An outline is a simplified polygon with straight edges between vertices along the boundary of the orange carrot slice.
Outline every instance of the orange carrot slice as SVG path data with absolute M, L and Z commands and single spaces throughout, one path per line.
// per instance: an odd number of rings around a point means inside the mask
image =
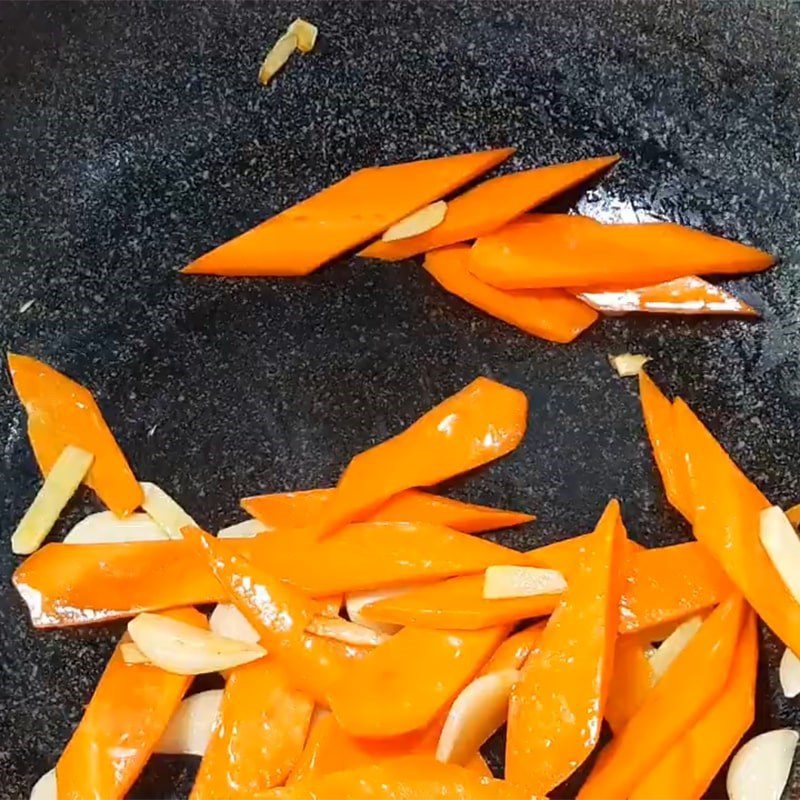
M 271 657 L 233 670 L 227 680 L 219 712 L 191 794 L 191 800 L 247 800 L 274 786 L 281 785 L 299 758 L 304 746 L 314 706 L 310 698 L 292 687 L 281 667 Z
M 503 627 L 489 628 L 479 631 L 442 631 L 408 627 L 403 629 L 368 654 L 335 688 L 331 697 L 331 708 L 341 726 L 354 737 L 382 737 L 398 735 L 425 728 L 476 674 L 507 634 L 508 629 Z
M 703 796 L 712 781 L 753 723 L 755 712 L 755 696 L 758 655 L 758 639 L 755 614 L 748 613 L 738 642 L 733 664 L 722 693 L 686 734 L 670 748 L 629 795 L 630 800 L 658 800 L 669 797 L 693 798 Z
M 774 263 L 773 257 L 754 248 L 671 223 L 625 224 L 600 224 L 593 220 L 578 216 L 533 214 L 477 240 L 470 253 L 470 269 L 481 280 L 503 289 L 520 289 L 598 286 L 641 287 L 689 275 L 749 272 L 766 269 Z
M 672 404 L 645 372 L 639 371 L 639 384 L 641 403 L 645 424 L 657 464 L 669 502 L 691 523 L 694 503 L 691 493 L 686 465 L 677 439 L 675 420 Z
M 530 796 L 506 781 L 486 779 L 467 767 L 440 763 L 431 757 L 418 755 L 395 759 L 378 764 L 340 771 L 304 781 L 299 781 L 280 789 L 274 789 L 262 795 L 263 800 L 336 800 L 430 800 L 434 798 L 462 798 L 466 800 L 527 800 Z
M 308 274 L 330 260 L 376 236 L 394 223 L 420 208 L 446 195 L 508 158 L 514 151 L 508 148 L 363 169 L 210 251 L 183 269 L 184 273 L 235 276 L 296 276 Z
M 694 535 L 715 558 L 761 618 L 793 652 L 800 652 L 800 605 L 796 602 L 761 544 L 759 537 L 759 514 L 771 504 L 754 484 L 741 472 L 722 447 L 681 399 L 674 401 L 679 441 L 686 454 L 690 481 L 695 504 Z
M 745 302 L 722 288 L 693 275 L 649 286 L 626 289 L 607 289 L 599 287 L 591 287 L 577 293 L 578 297 L 593 308 L 607 315 L 614 315 L 635 312 L 657 314 L 725 315 L 758 316 L 758 312 Z
M 626 536 L 617 501 L 611 501 L 587 542 L 580 569 L 547 625 L 536 648 L 527 661 L 520 680 L 512 691 L 509 707 L 506 759 L 506 775 L 511 781 L 530 788 L 535 793 L 545 794 L 562 782 L 588 757 L 598 740 L 613 666 L 613 658 L 618 626 L 619 600 L 622 588 Z
M 427 253 L 424 262 L 425 269 L 446 290 L 487 313 L 537 337 L 560 343 L 569 343 L 598 319 L 599 314 L 580 299 L 561 289 L 542 289 L 509 291 L 497 288 L 481 280 L 468 270 L 469 248 L 465 245 L 456 245 Z
M 142 490 L 105 421 L 92 395 L 87 389 L 45 364 L 31 357 L 9 354 L 8 362 L 15 390 L 28 415 L 28 434 L 36 459 L 43 474 L 47 475 L 66 445 L 74 445 L 93 454 L 94 458 L 86 482 L 115 515 L 125 516 L 141 504 L 143 497 Z
M 119 644 L 101 678 L 79 724 L 56 765 L 58 796 L 61 800 L 113 800 L 124 797 L 137 778 L 160 739 L 191 681 L 190 677 L 166 672 L 154 666 L 143 664 L 125 664 Z M 191 608 L 167 612 L 173 618 L 202 628 L 206 625 L 205 617 Z M 130 641 L 126 635 L 121 642 Z
M 388 499 L 369 516 L 369 521 L 406 522 L 421 522 L 445 526 L 466 533 L 479 533 L 519 525 L 536 519 L 533 515 L 472 504 L 414 489 L 410 489 Z M 334 494 L 335 488 L 261 495 L 243 498 L 241 504 L 246 511 L 265 525 L 268 530 L 309 526 L 323 510 Z
M 578 796 L 582 800 L 604 800 L 611 797 L 626 797 L 673 744 L 682 737 L 719 696 L 724 685 L 721 676 L 727 676 L 733 660 L 745 612 L 745 604 L 737 593 L 717 607 L 647 696 L 639 710 L 604 750 Z
M 323 537 L 347 522 L 365 518 L 389 498 L 406 489 L 435 484 L 455 475 L 478 467 L 510 452 L 518 445 L 525 431 L 527 418 L 527 400 L 522 392 L 480 376 L 459 392 L 443 401 L 401 433 L 353 458 L 341 477 L 334 494 L 314 531 Z
M 502 643 L 478 674 L 483 675 L 508 669 L 520 669 L 524 664 L 530 654 L 539 641 L 544 627 L 543 622 L 528 626 L 512 635 Z
M 598 175 L 613 166 L 620 159 L 617 155 L 552 165 L 500 176 L 483 182 L 448 203 L 447 213 L 444 221 L 430 231 L 414 237 L 394 242 L 375 242 L 359 254 L 365 257 L 395 261 L 449 245 L 477 238 L 496 230 L 511 220 Z
M 617 640 L 613 664 L 613 669 L 605 712 L 605 717 L 614 733 L 619 733 L 627 722 L 632 718 L 641 706 L 655 682 L 653 671 L 646 655 L 646 644 L 641 637 L 627 636 Z

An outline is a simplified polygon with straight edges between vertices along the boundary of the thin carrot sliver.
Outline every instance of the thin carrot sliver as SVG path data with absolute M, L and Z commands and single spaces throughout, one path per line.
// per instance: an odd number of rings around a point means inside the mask
M 646 655 L 646 644 L 640 636 L 626 636 L 618 638 L 614 657 L 613 670 L 605 712 L 605 717 L 614 733 L 618 733 L 641 706 L 655 681 L 653 671 Z
M 479 676 L 508 669 L 520 669 L 524 664 L 530 654 L 538 643 L 544 628 L 544 623 L 535 623 L 513 634 L 502 643 L 481 670 Z

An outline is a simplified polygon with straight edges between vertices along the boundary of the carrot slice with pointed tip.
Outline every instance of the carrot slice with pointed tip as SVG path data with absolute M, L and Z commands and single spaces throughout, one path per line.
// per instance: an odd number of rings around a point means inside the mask
M 473 469 L 509 453 L 519 444 L 526 428 L 528 403 L 525 395 L 520 391 L 483 377 L 479 378 L 426 413 L 403 432 L 353 458 L 341 477 L 334 494 L 314 530 L 317 535 L 324 536 L 347 522 L 365 518 L 386 500 L 406 489 L 436 484 L 457 474 Z
M 478 239 L 470 251 L 469 268 L 481 280 L 503 289 L 572 288 L 598 286 L 641 287 L 688 275 L 727 274 L 765 270 L 775 262 L 773 257 L 754 248 L 671 223 L 623 224 L 603 224 L 580 216 L 532 214 Z
M 369 517 L 369 521 L 408 522 L 421 522 L 445 526 L 466 533 L 477 533 L 524 524 L 535 519 L 534 515 L 472 504 L 410 488 L 389 499 L 375 510 Z M 335 488 L 260 495 L 243 498 L 240 503 L 246 511 L 265 525 L 268 530 L 309 526 L 323 510 L 334 494 Z
M 642 410 L 647 431 L 655 458 L 669 502 L 691 523 L 694 503 L 691 493 L 686 465 L 677 439 L 675 417 L 672 404 L 643 370 L 639 374 L 639 386 Z
M 755 716 L 755 696 L 758 654 L 758 638 L 755 615 L 750 611 L 743 626 L 731 669 L 721 695 L 695 723 L 688 732 L 670 748 L 629 795 L 630 800 L 660 800 L 664 798 L 698 798 L 702 796 L 752 724 Z
M 721 287 L 710 283 L 695 275 L 691 275 L 644 287 L 625 289 L 608 289 L 600 287 L 592 287 L 577 293 L 577 297 L 596 310 L 608 315 L 614 315 L 635 312 L 657 314 L 723 315 L 758 316 L 758 312 L 745 302 Z
M 536 648 L 527 661 L 520 679 L 513 688 L 509 707 L 506 758 L 506 775 L 512 781 L 530 788 L 535 793 L 545 794 L 566 779 L 589 756 L 599 737 L 613 666 L 613 656 L 617 635 L 620 595 L 622 590 L 626 535 L 617 501 L 610 501 L 594 532 L 587 539 L 581 567 L 549 621 Z
M 483 182 L 449 202 L 446 216 L 443 222 L 430 231 L 405 240 L 393 242 L 375 242 L 359 254 L 365 257 L 396 261 L 418 254 L 480 237 L 493 231 L 525 212 L 542 204 L 607 170 L 619 161 L 619 155 L 613 155 L 542 167 L 500 176 Z
M 465 245 L 456 245 L 427 253 L 424 262 L 425 269 L 446 290 L 485 312 L 532 335 L 554 342 L 565 343 L 572 341 L 598 319 L 598 313 L 577 297 L 561 289 L 541 289 L 508 291 L 496 288 L 478 278 L 468 270 L 469 248 Z
M 647 696 L 639 710 L 604 750 L 578 795 L 579 800 L 604 800 L 611 797 L 626 797 L 665 753 L 707 710 L 720 695 L 724 684 L 720 676 L 727 676 L 732 664 L 746 609 L 741 596 L 737 593 L 718 606 L 702 625 L 700 629 Z
M 414 211 L 448 194 L 508 158 L 515 151 L 508 148 L 362 169 L 205 254 L 183 269 L 184 273 L 235 276 L 298 276 L 308 274 L 335 257 L 364 243 Z
M 69 445 L 74 445 L 93 454 L 94 460 L 85 481 L 117 516 L 125 516 L 141 504 L 143 497 L 142 491 L 92 395 L 87 389 L 42 362 L 30 357 L 9 353 L 8 362 L 15 390 L 28 415 L 28 435 L 38 464 L 43 474 L 47 475 L 64 448 Z
M 309 697 L 293 688 L 283 670 L 271 657 L 233 670 L 227 679 L 219 712 L 190 796 L 191 800 L 248 800 L 259 793 L 282 784 L 299 758 L 304 746 L 314 705 Z
M 331 697 L 331 708 L 340 725 L 353 736 L 368 737 L 383 737 L 403 734 L 426 727 L 477 673 L 509 631 L 503 626 L 476 631 L 445 631 L 406 627 L 376 648 L 351 670 L 347 677 L 336 686 Z
M 118 644 L 79 723 L 56 766 L 58 796 L 60 800 L 113 800 L 124 797 L 137 778 L 160 739 L 191 681 L 190 677 L 166 672 L 157 667 L 145 664 L 126 664 Z M 206 617 L 192 609 L 182 609 L 166 613 L 174 619 L 201 627 L 206 627 Z M 120 644 L 131 640 L 126 635 Z
M 480 671 L 479 676 L 507 669 L 521 669 L 530 654 L 538 643 L 544 628 L 544 623 L 538 623 L 529 626 L 515 633 L 503 642 Z
M 711 553 L 760 617 L 793 652 L 800 652 L 800 605 L 795 600 L 760 542 L 759 533 L 759 514 L 771 504 L 759 490 L 741 471 L 726 452 L 685 403 L 679 399 L 674 402 L 679 442 L 685 453 L 695 508 L 693 532 L 698 541 Z
M 646 644 L 641 637 L 626 636 L 618 638 L 613 663 L 613 669 L 605 712 L 605 718 L 616 735 L 638 711 L 655 682 L 653 672 L 646 654 Z

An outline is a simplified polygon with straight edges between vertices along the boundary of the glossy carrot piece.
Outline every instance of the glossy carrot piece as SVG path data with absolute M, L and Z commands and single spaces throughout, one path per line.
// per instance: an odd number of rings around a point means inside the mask
M 712 554 L 760 617 L 793 652 L 800 652 L 800 605 L 795 601 L 760 542 L 760 512 L 770 505 L 762 493 L 740 470 L 721 446 L 685 403 L 681 399 L 674 401 L 679 441 L 686 455 L 695 508 L 693 532 L 698 541 Z
M 529 626 L 513 634 L 502 643 L 481 670 L 479 676 L 508 669 L 521 669 L 528 657 L 540 640 L 545 623 L 538 623 Z
M 529 788 L 535 793 L 545 794 L 565 780 L 589 756 L 599 737 L 612 671 L 618 624 L 619 600 L 622 589 L 626 534 L 621 518 L 618 501 L 609 502 L 594 532 L 588 537 L 581 568 L 549 621 L 535 650 L 528 658 L 520 680 L 513 688 L 509 705 L 505 774 L 511 781 Z
M 406 627 L 365 656 L 335 688 L 331 697 L 331 708 L 339 724 L 351 735 L 361 737 L 381 737 L 394 736 L 425 728 L 478 672 L 507 634 L 507 627 L 488 628 L 478 631 L 445 631 Z
M 456 245 L 427 253 L 424 261 L 424 268 L 444 289 L 483 311 L 526 332 L 549 341 L 564 343 L 572 341 L 598 319 L 598 313 L 579 298 L 562 289 L 502 290 L 481 280 L 468 270 L 470 248 L 465 245 Z
M 751 612 L 747 616 L 740 637 L 732 666 L 722 693 L 686 734 L 669 749 L 630 794 L 630 800 L 660 800 L 667 797 L 698 798 L 704 795 L 712 781 L 753 723 L 755 715 L 755 697 L 758 656 L 758 638 L 755 615 Z
M 445 526 L 466 533 L 477 533 L 520 525 L 535 519 L 534 515 L 472 504 L 410 488 L 389 499 L 375 510 L 369 517 L 369 521 L 402 522 L 421 522 Z M 335 488 L 261 495 L 243 498 L 241 504 L 245 511 L 263 523 L 268 530 L 310 526 L 332 498 Z
M 261 796 L 264 800 L 380 800 L 430 800 L 434 798 L 458 798 L 462 800 L 535 800 L 529 794 L 505 781 L 488 779 L 477 774 L 469 768 L 439 762 L 429 756 L 408 756 L 373 765 L 328 774 L 319 778 L 296 782 L 289 786 L 272 790 Z
M 746 609 L 741 596 L 737 594 L 726 600 L 715 609 L 648 695 L 639 710 L 604 750 L 578 796 L 579 800 L 605 800 L 612 797 L 626 797 L 673 744 L 684 735 L 719 696 L 732 664 Z
M 266 658 L 233 670 L 227 680 L 219 712 L 189 800 L 247 800 L 261 792 L 282 784 L 302 753 L 314 705 L 309 697 L 293 688 L 283 670 L 273 658 Z
M 758 312 L 745 302 L 721 287 L 710 283 L 694 274 L 653 285 L 636 288 L 622 289 L 591 287 L 577 293 L 577 297 L 604 315 L 615 315 L 635 312 L 657 314 L 719 315 L 758 316 Z
M 418 254 L 480 237 L 495 230 L 529 210 L 536 207 L 608 170 L 619 161 L 619 155 L 613 155 L 551 165 L 500 176 L 483 182 L 449 202 L 444 221 L 428 232 L 406 239 L 390 242 L 377 241 L 361 252 L 361 256 L 392 261 L 401 260 Z
M 642 410 L 648 435 L 669 502 L 691 523 L 694 505 L 686 466 L 677 436 L 675 418 L 672 404 L 645 372 L 641 371 L 639 375 L 639 386 Z
M 614 733 L 619 733 L 641 706 L 655 682 L 655 676 L 646 655 L 646 643 L 640 636 L 618 637 L 613 664 L 613 669 L 605 712 L 605 717 Z
M 763 270 L 775 263 L 773 257 L 754 248 L 671 223 L 623 224 L 602 224 L 584 217 L 569 215 L 533 215 L 527 216 L 477 240 L 470 253 L 470 270 L 481 280 L 503 289 L 574 288 L 598 286 L 639 287 L 658 283 L 689 275 L 730 274 Z
M 93 454 L 94 460 L 85 481 L 117 516 L 125 516 L 139 506 L 143 499 L 142 490 L 104 419 L 91 393 L 84 387 L 45 364 L 29 356 L 8 354 L 8 363 L 15 390 L 28 415 L 28 436 L 42 474 L 46 476 L 66 445 L 74 445 Z
M 314 529 L 319 536 L 327 535 L 347 522 L 364 519 L 389 498 L 406 489 L 436 484 L 455 475 L 473 469 L 509 453 L 520 443 L 526 427 L 528 403 L 524 393 L 484 377 L 480 377 L 426 413 L 404 431 L 353 458 L 341 477 L 333 497 Z
M 369 240 L 414 211 L 446 195 L 502 162 L 515 151 L 507 148 L 362 169 L 205 254 L 183 269 L 184 273 L 235 276 L 298 276 L 308 274 L 327 262 Z
M 306 634 L 305 629 L 320 610 L 321 606 L 292 585 L 263 571 L 247 560 L 234 554 L 219 541 L 198 529 L 186 527 L 182 532 L 187 542 L 205 555 L 212 571 L 229 598 L 260 634 L 262 644 L 283 668 L 296 686 L 318 702 L 327 705 L 331 687 L 340 682 L 364 654 L 359 648 L 342 647 L 340 643 Z
M 124 797 L 146 764 L 190 683 L 191 677 L 166 672 L 157 667 L 143 664 L 126 664 L 118 644 L 79 723 L 56 766 L 58 800 L 113 800 Z M 166 614 L 174 619 L 206 628 L 206 617 L 192 609 L 180 609 Z M 120 644 L 130 640 L 126 634 Z

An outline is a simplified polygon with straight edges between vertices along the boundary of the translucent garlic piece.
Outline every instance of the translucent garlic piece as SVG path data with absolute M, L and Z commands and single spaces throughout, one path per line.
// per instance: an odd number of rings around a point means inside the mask
M 674 631 L 669 635 L 653 653 L 649 660 L 655 682 L 661 678 L 699 630 L 703 622 L 702 616 L 696 615 L 686 620 L 676 627 Z
M 263 523 L 256 519 L 249 519 L 219 530 L 217 534 L 217 538 L 253 538 L 259 534 L 267 530 Z
M 355 646 L 375 646 L 379 645 L 388 639 L 388 635 L 375 630 L 341 618 L 319 615 L 313 619 L 306 628 L 307 632 L 326 638 L 334 639 Z
M 155 753 L 170 754 L 184 754 L 204 756 L 223 696 L 223 689 L 214 689 L 197 693 L 183 700 L 170 721 L 155 749 Z
M 234 604 L 223 603 L 216 606 L 209 617 L 209 627 L 211 631 L 221 636 L 254 644 L 259 642 L 261 636 Z
M 508 566 L 491 566 L 486 569 L 483 590 L 483 599 L 503 599 L 555 594 L 563 593 L 567 588 L 567 584 L 562 574 L 555 570 L 534 567 Z
M 304 54 L 312 51 L 315 45 L 318 33 L 318 27 L 301 18 L 296 18 L 289 26 L 287 30 L 288 34 L 294 34 L 297 38 L 297 49 Z
M 193 519 L 176 501 L 157 485 L 149 482 L 140 482 L 144 497 L 142 507 L 162 528 L 171 539 L 182 539 L 181 528 L 187 526 L 198 527 Z
M 381 241 L 388 242 L 401 240 L 420 235 L 429 231 L 441 224 L 445 218 L 447 210 L 447 203 L 441 200 L 423 207 L 397 222 L 387 229 L 381 237 Z
M 396 587 L 392 588 L 350 593 L 345 596 L 345 609 L 350 620 L 358 624 L 386 634 L 392 634 L 398 631 L 401 626 L 396 624 L 379 622 L 372 620 L 361 614 L 361 610 L 366 606 L 401 594 L 409 591 L 408 587 Z
M 169 538 L 162 528 L 147 514 L 138 512 L 121 519 L 108 510 L 91 514 L 79 521 L 68 533 L 62 542 L 70 544 L 91 544 L 165 540 Z
M 266 56 L 261 66 L 258 77 L 259 83 L 265 86 L 271 80 L 286 63 L 298 45 L 298 37 L 295 33 L 291 33 L 287 31 L 276 42 Z
M 800 537 L 783 511 L 776 505 L 761 511 L 759 532 L 762 545 L 787 588 L 797 602 L 800 603 Z
M 620 377 L 631 377 L 638 376 L 646 363 L 652 360 L 650 357 L 638 354 L 627 353 L 614 356 L 609 354 L 609 361 Z

